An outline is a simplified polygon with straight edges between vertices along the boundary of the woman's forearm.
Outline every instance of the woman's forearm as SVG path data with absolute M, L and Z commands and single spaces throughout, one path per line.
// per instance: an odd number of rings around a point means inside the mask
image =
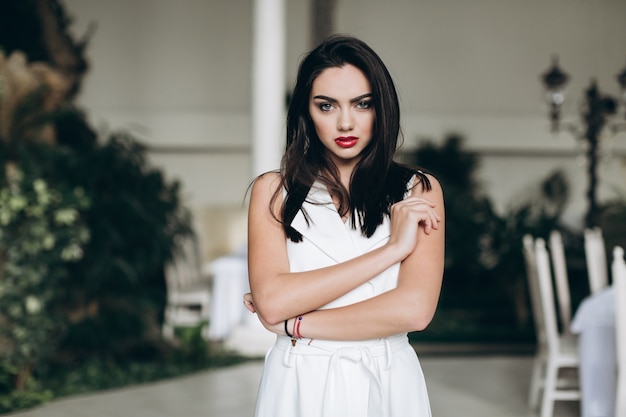
M 425 294 L 421 296 L 407 296 L 397 289 L 395 289 L 368 300 L 342 307 L 315 311 L 302 315 L 299 327 L 299 333 L 306 338 L 334 340 L 365 340 L 385 337 L 395 334 L 414 331 L 420 331 L 426 328 L 432 319 L 436 308 L 437 300 L 433 300 L 431 296 Z M 288 320 L 288 329 L 292 329 L 298 317 Z M 283 329 L 277 329 L 280 334 Z
M 268 323 L 277 323 L 304 312 L 316 310 L 375 277 L 394 264 L 402 259 L 396 250 L 388 246 L 384 246 L 342 263 L 319 269 L 302 272 L 289 272 L 277 273 L 269 278 L 269 271 L 264 272 L 262 267 L 254 268 L 254 260 L 250 261 L 251 268 L 250 277 L 251 282 L 258 282 L 262 281 L 265 285 L 253 286 L 252 291 L 256 309 Z

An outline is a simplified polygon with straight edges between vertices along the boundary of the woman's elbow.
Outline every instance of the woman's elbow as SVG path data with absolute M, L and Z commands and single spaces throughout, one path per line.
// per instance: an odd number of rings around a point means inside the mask
M 258 303 L 255 299 L 255 308 L 258 315 L 262 317 L 265 322 L 271 325 L 276 324 L 285 320 L 284 315 L 280 307 L 280 303 L 274 302 L 270 300 L 259 300 Z
M 272 325 L 284 320 L 279 317 L 281 313 L 281 307 L 283 304 L 278 296 L 278 292 L 273 289 L 266 286 L 255 286 L 251 281 L 251 294 L 256 314 L 257 314 L 268 324 Z
M 404 318 L 406 327 L 408 331 L 421 331 L 425 330 L 432 321 L 434 314 L 434 308 L 425 308 L 422 306 L 411 309 L 406 309 Z
M 418 317 L 417 319 L 413 321 L 412 326 L 412 331 L 422 331 L 426 329 L 431 322 L 433 317 L 431 314 L 430 316 L 426 317 Z
M 275 325 L 278 321 L 276 318 L 276 313 L 270 308 L 257 307 L 256 309 L 256 313 L 263 321 L 264 322 L 270 325 Z

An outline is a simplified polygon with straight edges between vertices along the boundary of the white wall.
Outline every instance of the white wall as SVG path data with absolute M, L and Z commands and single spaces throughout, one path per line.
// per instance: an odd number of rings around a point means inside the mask
M 468 0 L 415 1 L 339 0 L 339 30 L 362 37 L 380 53 L 394 76 L 403 102 L 406 148 L 412 147 L 423 137 L 441 139 L 449 131 L 465 135 L 469 149 L 485 153 L 482 160 L 481 179 L 502 210 L 555 168 L 563 169 L 571 180 L 573 200 L 566 216 L 571 223 L 579 222 L 586 205 L 584 195 L 587 185 L 585 170 L 576 156 L 579 147 L 569 134 L 551 135 L 549 131 L 540 76 L 549 67 L 551 56 L 558 52 L 561 66 L 571 76 L 565 112 L 568 119 L 577 120 L 576 113 L 585 89 L 592 78 L 597 76 L 601 90 L 617 95 L 618 87 L 614 77 L 626 64 L 626 1 L 579 1 Z M 622 151 L 621 156 L 603 164 L 600 171 L 600 197 L 613 196 L 611 188 L 617 184 L 625 189 L 626 173 Z M 626 134 L 615 140 L 615 148 L 626 150 Z
M 572 206 L 567 214 L 573 223 L 580 220 L 584 206 L 585 175 L 575 156 L 576 142 L 566 133 L 553 137 L 549 132 L 539 75 L 549 66 L 551 54 L 559 53 L 561 65 L 572 77 L 565 111 L 569 119 L 576 120 L 576 108 L 591 77 L 597 77 L 602 91 L 618 93 L 614 75 L 626 65 L 626 0 L 552 0 L 548 1 L 500 0 L 338 0 L 337 31 L 357 35 L 372 45 L 387 63 L 401 94 L 406 148 L 414 147 L 420 138 L 441 139 L 448 131 L 464 134 L 469 148 L 484 153 L 481 178 L 501 209 L 550 171 L 563 166 L 574 185 Z M 73 29 L 81 35 L 91 20 L 99 25 L 87 51 L 92 66 L 80 98 L 95 124 L 108 123 L 112 128 L 131 127 L 152 147 L 151 160 L 171 177 L 182 178 L 190 205 L 240 203 L 250 179 L 251 4 L 250 0 L 65 0 L 68 12 L 75 17 Z M 287 88 L 293 84 L 299 57 L 309 49 L 308 0 L 287 1 Z M 617 149 L 611 163 L 602 164 L 600 196 L 611 196 L 610 186 L 617 184 L 623 191 L 625 179 L 626 134 L 614 141 Z
M 95 126 L 107 125 L 111 129 L 129 129 L 155 150 L 150 156 L 154 164 L 165 169 L 169 177 L 182 179 L 189 204 L 212 202 L 224 203 L 241 200 L 244 186 L 249 180 L 249 127 L 251 11 L 249 1 L 225 1 L 221 2 L 152 0 L 113 0 L 104 2 L 96 0 L 65 0 L 68 13 L 74 17 L 73 31 L 81 36 L 91 22 L 97 23 L 97 29 L 88 46 L 87 53 L 91 67 L 84 84 L 80 102 L 88 111 Z
M 251 179 L 250 136 L 250 120 L 252 44 L 252 0 L 129 0 L 64 0 L 68 14 L 73 18 L 72 30 L 79 39 L 92 21 L 98 26 L 86 50 L 91 66 L 78 102 L 86 108 L 94 126 L 112 129 L 129 129 L 152 148 L 150 158 L 154 165 L 164 168 L 169 177 L 182 179 L 188 204 L 195 206 L 213 204 L 239 204 Z M 290 34 L 288 41 L 292 51 L 288 57 L 290 74 L 295 72 L 298 57 L 307 47 L 308 32 L 307 23 L 308 2 L 299 0 L 289 2 L 287 27 Z

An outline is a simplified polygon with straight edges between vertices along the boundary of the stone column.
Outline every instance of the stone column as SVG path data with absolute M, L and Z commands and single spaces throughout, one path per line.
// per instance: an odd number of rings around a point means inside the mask
M 280 160 L 284 146 L 285 122 L 285 67 L 286 45 L 286 0 L 253 0 L 253 11 L 252 108 L 252 174 L 255 176 L 264 172 L 279 168 Z

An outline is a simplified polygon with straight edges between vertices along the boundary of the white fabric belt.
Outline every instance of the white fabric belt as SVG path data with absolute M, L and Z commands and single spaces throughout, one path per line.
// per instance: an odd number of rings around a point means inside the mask
M 348 384 L 354 381 L 345 381 L 345 375 L 342 369 L 342 362 L 347 361 L 361 365 L 362 369 L 366 371 L 370 382 L 370 392 L 368 404 L 368 416 L 375 417 L 384 417 L 389 415 L 389 396 L 386 392 L 386 386 L 381 375 L 390 369 L 392 362 L 392 353 L 405 349 L 408 345 L 408 338 L 406 334 L 399 334 L 388 338 L 364 341 L 347 341 L 343 342 L 333 341 L 304 339 L 298 340 L 294 348 L 290 338 L 285 336 L 277 337 L 275 347 L 284 351 L 284 365 L 291 368 L 294 363 L 294 356 L 303 355 L 330 356 L 330 362 L 325 384 L 324 402 L 323 406 L 324 416 L 348 416 L 349 412 L 345 410 Z M 380 368 L 374 358 L 378 358 L 385 355 L 384 368 Z

